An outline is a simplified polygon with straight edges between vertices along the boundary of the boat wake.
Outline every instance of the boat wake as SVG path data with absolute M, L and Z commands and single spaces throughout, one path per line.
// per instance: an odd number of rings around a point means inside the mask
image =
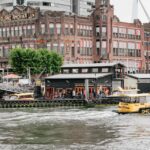
M 14 127 L 22 125 L 33 124 L 49 122 L 50 124 L 55 123 L 65 123 L 65 124 L 70 122 L 77 121 L 81 122 L 85 122 L 90 125 L 92 123 L 96 123 L 100 121 L 109 117 L 114 117 L 112 116 L 118 115 L 116 113 L 108 110 L 104 111 L 95 110 L 91 110 L 73 109 L 60 110 L 46 111 L 46 112 L 41 110 L 37 112 L 33 111 L 34 112 L 17 111 L 13 112 L 0 112 L 0 127 L 4 126 L 7 127 Z

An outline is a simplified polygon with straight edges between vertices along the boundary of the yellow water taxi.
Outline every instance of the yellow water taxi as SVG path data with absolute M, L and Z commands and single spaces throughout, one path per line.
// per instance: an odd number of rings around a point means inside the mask
M 123 100 L 121 100 L 123 101 L 119 103 L 117 112 L 120 113 L 124 114 L 127 113 L 150 113 L 150 94 L 148 93 L 144 93 L 140 94 L 137 94 L 125 96 Z
M 14 93 L 16 94 L 11 94 L 3 97 L 5 101 L 6 100 L 13 100 L 11 101 L 15 100 L 13 101 L 18 100 L 34 100 L 34 94 L 32 93 Z

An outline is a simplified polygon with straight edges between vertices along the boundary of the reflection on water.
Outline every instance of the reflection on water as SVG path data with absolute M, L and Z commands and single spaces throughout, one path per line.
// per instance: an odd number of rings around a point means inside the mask
M 0 109 L 0 150 L 3 149 L 19 149 L 34 149 L 56 149 L 60 150 L 81 149 L 85 150 L 90 149 L 99 150 L 111 149 L 118 150 L 122 149 L 137 150 L 143 150 L 147 149 L 150 143 L 150 130 L 149 126 L 150 118 L 149 116 L 144 116 L 140 114 L 119 115 L 112 111 L 116 107 L 102 107 L 104 108 L 84 109 L 63 109 L 59 108 L 55 109 L 7 109 Z

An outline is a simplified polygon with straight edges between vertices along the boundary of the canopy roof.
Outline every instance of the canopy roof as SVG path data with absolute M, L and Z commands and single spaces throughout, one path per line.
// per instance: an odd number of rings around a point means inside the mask
M 119 65 L 123 67 L 126 67 L 121 63 L 91 63 L 89 64 L 65 64 L 61 67 L 64 68 L 85 68 L 98 67 L 111 67 Z
M 138 79 L 150 79 L 150 74 L 128 74 L 128 76 Z
M 109 75 L 113 75 L 110 73 L 99 73 L 93 74 L 95 73 L 92 73 L 88 74 L 59 74 L 47 77 L 44 79 L 90 79 L 101 78 Z

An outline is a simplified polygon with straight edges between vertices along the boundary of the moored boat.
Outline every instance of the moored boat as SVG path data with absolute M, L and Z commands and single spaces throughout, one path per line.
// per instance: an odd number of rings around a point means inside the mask
M 135 94 L 126 96 L 121 100 L 123 101 L 119 103 L 117 112 L 120 113 L 124 114 L 127 113 L 150 113 L 150 94 L 148 93 L 143 93 L 141 94 Z
M 4 96 L 3 97 L 4 100 L 7 101 L 14 101 L 18 100 L 19 101 L 24 100 L 28 100 L 26 101 L 31 100 L 35 100 L 34 97 L 34 93 L 14 93 L 16 94 L 11 94 Z
M 113 91 L 112 95 L 107 96 L 111 98 L 112 97 L 118 97 L 129 96 L 135 94 L 137 94 L 139 90 L 137 89 L 124 89 L 120 87 L 118 87 L 118 89 L 114 91 Z

